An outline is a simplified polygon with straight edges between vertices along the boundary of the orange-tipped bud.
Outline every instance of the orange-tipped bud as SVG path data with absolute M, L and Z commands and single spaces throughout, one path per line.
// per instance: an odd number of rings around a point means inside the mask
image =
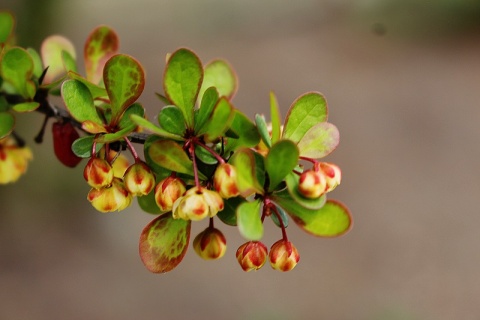
M 214 189 L 219 193 L 222 198 L 226 199 L 237 196 L 239 195 L 239 191 L 237 181 L 237 173 L 235 167 L 227 163 L 225 163 L 218 166 L 213 177 Z
M 243 270 L 247 272 L 260 269 L 265 263 L 267 259 L 268 251 L 266 246 L 262 242 L 256 241 L 250 241 L 242 245 L 237 249 L 236 256 L 239 263 Z
M 155 200 L 160 209 L 165 212 L 172 210 L 173 205 L 175 201 L 185 194 L 186 190 L 185 184 L 181 179 L 174 177 L 169 177 L 159 182 L 155 188 Z
M 28 161 L 32 159 L 32 153 L 29 147 L 21 147 L 17 146 L 14 140 L 9 137 L 0 140 L 0 184 L 6 184 L 17 181 L 21 175 L 25 173 L 27 169 L 28 165 Z
M 109 162 L 102 158 L 92 157 L 88 162 L 84 170 L 84 177 L 88 184 L 92 187 L 98 189 L 105 187 L 110 186 L 113 180 L 114 176 L 114 172 L 112 167 Z
M 214 260 L 223 257 L 225 253 L 227 248 L 226 243 L 226 239 L 221 231 L 215 228 L 208 228 L 203 231 L 196 236 L 193 242 L 193 246 L 196 253 L 202 258 L 206 260 Z
M 137 196 L 141 196 L 149 194 L 155 186 L 155 178 L 153 173 L 151 169 L 143 162 L 137 162 L 129 167 L 125 173 L 124 178 L 125 187 L 132 195 Z
M 292 270 L 296 266 L 299 261 L 300 257 L 296 248 L 291 242 L 282 239 L 272 244 L 269 254 L 269 260 L 271 265 L 273 269 L 284 272 Z
M 320 169 L 323 173 L 326 179 L 326 188 L 325 192 L 329 192 L 335 189 L 341 182 L 341 171 L 339 167 L 337 165 L 329 163 L 322 162 L 318 164 L 318 165 Z
M 307 198 L 314 199 L 319 197 L 325 193 L 326 183 L 326 179 L 324 175 L 321 171 L 307 170 L 300 175 L 298 189 L 303 196 Z
M 120 211 L 124 209 L 130 205 L 132 200 L 132 196 L 125 187 L 123 181 L 118 178 L 114 178 L 110 186 L 98 189 L 94 188 L 91 189 L 86 198 L 90 201 L 94 208 L 101 212 L 107 212 Z
M 193 187 L 186 192 L 184 196 L 175 201 L 172 210 L 172 215 L 174 219 L 180 218 L 186 220 L 192 220 L 196 221 L 215 216 L 219 211 L 223 210 L 224 206 L 223 200 L 217 192 L 201 187 Z

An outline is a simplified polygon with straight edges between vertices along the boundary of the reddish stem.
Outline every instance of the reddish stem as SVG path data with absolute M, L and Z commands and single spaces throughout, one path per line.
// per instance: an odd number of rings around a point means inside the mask
M 134 158 L 135 162 L 137 163 L 141 161 L 133 145 L 130 140 L 126 137 L 124 137 L 125 143 L 126 141 L 127 146 L 131 153 Z
M 192 158 L 194 173 L 195 184 L 199 189 L 200 185 L 198 174 L 198 170 L 196 161 L 194 144 L 190 142 L 189 146 L 189 150 Z
M 197 139 L 196 140 L 195 138 L 194 143 L 198 145 L 206 150 L 215 157 L 220 164 L 226 163 L 225 162 L 225 160 L 217 153 L 209 147 Z

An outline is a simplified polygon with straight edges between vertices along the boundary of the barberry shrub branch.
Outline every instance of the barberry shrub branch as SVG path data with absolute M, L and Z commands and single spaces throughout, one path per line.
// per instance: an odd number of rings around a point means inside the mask
M 66 37 L 54 35 L 45 39 L 39 50 L 15 46 L 13 14 L 0 11 L 0 184 L 15 182 L 26 170 L 33 154 L 15 127 L 15 119 L 26 112 L 36 112 L 44 115 L 36 142 L 41 142 L 43 134 L 51 119 L 55 155 L 64 166 L 75 167 L 85 158 L 84 179 L 91 188 L 86 197 L 95 209 L 102 212 L 122 211 L 136 199 L 141 210 L 157 216 L 143 230 L 140 236 L 139 249 L 141 259 L 148 270 L 157 273 L 169 272 L 181 262 L 189 247 L 192 222 L 209 219 L 208 227 L 194 238 L 193 249 L 205 261 L 222 258 L 227 250 L 227 240 L 217 224 L 234 226 L 246 241 L 236 252 L 236 257 L 243 271 L 258 270 L 268 261 L 274 270 L 291 271 L 299 261 L 299 253 L 286 233 L 291 221 L 306 232 L 318 237 L 338 237 L 352 228 L 352 218 L 347 206 L 327 196 L 341 183 L 341 171 L 337 165 L 321 160 L 335 150 L 339 142 L 339 132 L 336 126 L 328 122 L 328 107 L 324 96 L 318 92 L 307 92 L 293 102 L 283 122 L 276 96 L 270 92 L 269 122 L 263 114 L 257 114 L 252 121 L 231 103 L 239 86 L 237 76 L 229 63 L 219 59 L 204 64 L 192 50 L 181 48 L 167 55 L 162 87 L 156 95 L 163 105 L 154 121 L 147 119 L 144 106 L 139 101 L 145 86 L 145 71 L 141 63 L 131 56 L 119 52 L 119 38 L 114 30 L 107 26 L 98 26 L 87 37 L 82 55 L 78 55 L 73 44 Z M 264 225 L 269 221 L 279 228 L 279 240 L 269 248 L 263 243 Z M 53 105 L 50 101 L 54 95 L 61 96 L 64 106 Z M 77 56 L 83 57 L 85 70 L 78 70 Z M 131 164 L 126 154 L 135 160 Z

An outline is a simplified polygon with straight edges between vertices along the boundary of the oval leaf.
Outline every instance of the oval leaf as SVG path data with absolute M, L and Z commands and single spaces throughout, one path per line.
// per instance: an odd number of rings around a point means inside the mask
M 257 178 L 256 165 L 256 159 L 253 153 L 250 149 L 240 149 L 234 154 L 229 162 L 237 169 L 237 180 L 238 186 L 240 193 L 243 197 L 247 197 L 255 193 L 263 194 L 264 192 L 262 185 L 259 182 Z
M 282 223 L 285 228 L 289 227 L 288 226 L 289 219 L 285 211 L 280 207 L 275 205 L 275 208 L 279 216 L 278 218 L 278 216 L 274 213 L 273 212 L 270 216 L 272 220 L 275 224 L 277 226 L 280 228 L 282 227 Z M 279 220 L 279 218 L 280 217 L 281 220 Z
M 158 116 L 158 120 L 161 127 L 170 133 L 178 135 L 183 136 L 185 129 L 185 123 L 183 115 L 180 109 L 175 106 L 171 105 L 163 108 L 162 109 Z
M 218 101 L 214 108 L 211 116 L 209 120 L 205 126 L 205 139 L 208 141 L 213 141 L 223 135 L 227 130 L 232 122 L 235 115 L 233 106 L 230 103 L 225 97 L 221 97 Z
M 36 110 L 40 105 L 40 103 L 38 102 L 25 102 L 23 103 L 17 104 L 14 106 L 13 107 L 14 110 L 18 112 L 30 112 Z
M 317 124 L 310 129 L 306 133 L 298 143 L 298 147 L 300 151 L 300 156 L 318 159 L 326 156 L 335 150 L 339 143 L 340 138 L 339 136 L 339 132 L 336 126 L 330 123 L 326 122 L 322 122 Z
M 139 245 L 139 251 L 141 259 L 148 270 L 154 273 L 164 273 L 172 270 L 181 262 L 187 251 L 190 237 L 191 220 L 173 219 L 170 212 L 155 219 L 146 226 L 141 233 Z
M 221 211 L 217 213 L 217 217 L 224 223 L 231 226 L 237 226 L 237 222 L 236 211 L 239 205 L 245 202 L 246 200 L 242 197 L 234 197 L 232 198 L 224 199 L 224 209 Z
M 83 158 L 88 158 L 92 156 L 92 150 L 93 144 L 95 137 L 91 135 L 92 136 L 85 136 L 78 139 L 73 142 L 72 146 L 72 150 L 75 154 L 77 156 Z M 99 152 L 103 145 L 102 143 L 97 143 L 95 153 Z
M 99 26 L 91 32 L 86 41 L 84 49 L 84 54 L 86 73 L 86 78 L 95 84 L 99 85 L 102 81 L 103 68 L 106 62 L 109 59 L 117 52 L 119 45 L 119 40 L 117 35 L 112 29 L 107 26 Z
M 344 234 L 350 230 L 353 224 L 350 212 L 342 203 L 334 200 L 327 200 L 325 204 L 322 208 L 315 210 L 310 210 L 303 207 L 298 204 L 291 198 L 282 198 L 273 196 L 272 199 L 286 211 L 292 218 L 297 225 L 305 231 L 313 235 L 320 237 L 336 237 Z
M 281 140 L 272 146 L 266 158 L 265 165 L 266 170 L 268 174 L 270 180 L 269 189 L 270 191 L 274 190 L 293 169 L 294 169 L 298 162 L 299 156 L 299 152 L 297 146 L 292 141 L 286 140 Z
M 145 129 L 154 133 L 159 136 L 170 139 L 178 141 L 181 141 L 186 140 L 182 137 L 177 135 L 172 134 L 161 128 L 155 125 L 143 117 L 133 114 L 134 115 L 130 115 L 130 119 L 139 126 Z
M 4 43 L 8 42 L 7 41 L 10 37 L 13 31 L 15 24 L 15 20 L 13 16 L 10 12 L 5 11 L 1 11 L 0 14 L 0 44 Z
M 70 40 L 62 36 L 58 35 L 53 35 L 46 38 L 42 43 L 40 50 L 43 62 L 44 67 L 48 69 L 47 74 L 45 76 L 43 83 L 44 84 L 52 83 L 58 78 L 66 73 L 62 57 L 62 51 L 68 52 L 73 59 L 76 59 L 75 49 L 73 45 Z
M 65 104 L 68 110 L 73 117 L 79 122 L 90 121 L 96 124 L 103 126 L 103 121 L 97 112 L 94 102 L 93 98 L 89 90 L 84 84 L 79 81 L 75 80 L 67 80 L 62 84 L 61 91 L 62 97 Z
M 198 57 L 191 51 L 187 49 L 179 49 L 170 56 L 164 74 L 164 90 L 166 95 L 170 102 L 180 108 L 184 116 L 188 128 L 194 128 L 194 108 L 203 78 L 203 67 Z
M 199 97 L 203 97 L 205 90 L 210 87 L 214 87 L 218 90 L 219 96 L 224 96 L 230 99 L 233 97 L 237 90 L 237 84 L 238 82 L 236 74 L 230 64 L 223 60 L 214 60 L 207 64 L 204 69 L 204 77 L 201 91 Z
M 103 77 L 106 89 L 111 102 L 112 118 L 110 122 L 111 126 L 117 124 L 126 108 L 127 108 L 137 100 L 143 91 L 145 84 L 145 78 L 144 71 L 139 62 L 132 57 L 124 54 L 118 54 L 111 57 L 106 63 L 103 72 Z
M 286 121 L 283 133 L 283 139 L 289 139 L 295 142 L 300 141 L 307 131 L 311 129 L 315 125 L 320 122 L 323 122 L 327 120 L 328 112 L 327 103 L 323 95 L 317 92 L 310 92 L 301 96 L 294 101 L 287 114 Z
M 192 162 L 186 153 L 180 145 L 173 141 L 167 140 L 159 140 L 154 142 L 150 146 L 149 151 L 149 158 L 157 164 L 169 170 L 194 176 L 193 166 Z
M 105 88 L 99 86 L 92 83 L 75 72 L 69 71 L 68 73 L 68 77 L 70 78 L 78 81 L 85 85 L 89 90 L 93 98 L 96 99 L 100 97 L 107 97 L 107 92 Z
M 236 211 L 236 219 L 238 228 L 241 235 L 246 239 L 250 241 L 256 241 L 260 240 L 263 236 L 264 230 L 260 215 L 260 207 L 261 203 L 260 198 L 251 202 L 246 201 L 240 204 Z
M 18 94 L 19 94 L 25 98 L 33 98 L 35 91 L 35 84 L 30 80 L 32 76 L 34 68 L 34 63 L 29 53 L 23 49 L 16 46 L 5 51 L 1 59 L 0 69 L 0 73 L 4 80 L 10 83 L 14 87 Z
M 218 99 L 218 93 L 215 87 L 209 87 L 202 96 L 202 100 L 198 111 L 195 117 L 195 132 L 198 134 L 202 134 L 206 130 L 202 130 L 204 126 L 211 117 L 213 110 L 217 103 Z
M 161 210 L 157 204 L 155 200 L 155 192 L 150 192 L 149 194 L 137 197 L 137 200 L 139 205 L 142 210 L 148 213 L 153 214 L 158 214 L 162 213 Z
M 5 137 L 11 133 L 15 125 L 15 118 L 11 113 L 7 112 L 0 112 L 0 139 L 4 138 Z
M 235 110 L 235 114 L 230 127 L 230 130 L 238 136 L 238 138 L 233 139 L 227 139 L 225 149 L 225 153 L 227 154 L 231 151 L 233 151 L 241 147 L 247 147 L 245 148 L 255 147 L 260 141 L 260 136 L 257 129 L 247 116 L 238 110 Z M 228 134 L 228 131 L 225 133 Z

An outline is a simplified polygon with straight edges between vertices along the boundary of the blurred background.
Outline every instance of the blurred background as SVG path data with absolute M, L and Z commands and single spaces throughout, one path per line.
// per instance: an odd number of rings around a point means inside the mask
M 38 48 L 43 38 L 56 32 L 72 39 L 81 57 L 84 41 L 93 28 L 103 23 L 115 28 L 121 40 L 121 52 L 135 56 L 147 70 L 147 86 L 140 100 L 153 116 L 162 107 L 153 92 L 161 91 L 165 55 L 183 46 L 193 49 L 205 63 L 217 57 L 229 60 L 237 72 L 241 84 L 233 104 L 251 117 L 256 113 L 268 113 L 269 90 L 275 91 L 284 116 L 295 97 L 312 90 L 323 92 L 329 103 L 329 121 L 337 125 L 341 133 L 340 147 L 325 160 L 341 165 L 344 181 L 330 196 L 347 204 L 356 222 L 352 231 L 339 239 L 321 239 L 305 234 L 292 224 L 288 229 L 290 240 L 297 246 L 302 260 L 292 272 L 281 274 L 267 266 L 257 272 L 244 273 L 237 264 L 234 251 L 244 242 L 234 228 L 217 224 L 226 235 L 229 248 L 225 257 L 217 262 L 202 261 L 190 247 L 184 261 L 172 272 L 162 275 L 149 274 L 138 257 L 138 240 L 142 228 L 155 217 L 139 210 L 136 204 L 121 213 L 100 214 L 86 200 L 88 188 L 82 177 L 83 163 L 74 170 L 61 166 L 53 157 L 50 133 L 41 146 L 32 142 L 44 119 L 36 113 L 18 117 L 18 129 L 34 151 L 34 161 L 18 183 L 0 187 L 0 319 L 302 319 L 361 320 L 478 319 L 480 312 L 480 253 L 479 249 L 480 139 L 480 2 L 472 0 L 307 0 L 303 1 L 195 0 L 111 0 L 53 1 L 2 0 L 0 7 L 16 13 L 19 45 Z M 268 246 L 281 237 L 280 230 L 267 223 L 264 241 Z M 207 225 L 201 221 L 193 225 L 192 238 Z

